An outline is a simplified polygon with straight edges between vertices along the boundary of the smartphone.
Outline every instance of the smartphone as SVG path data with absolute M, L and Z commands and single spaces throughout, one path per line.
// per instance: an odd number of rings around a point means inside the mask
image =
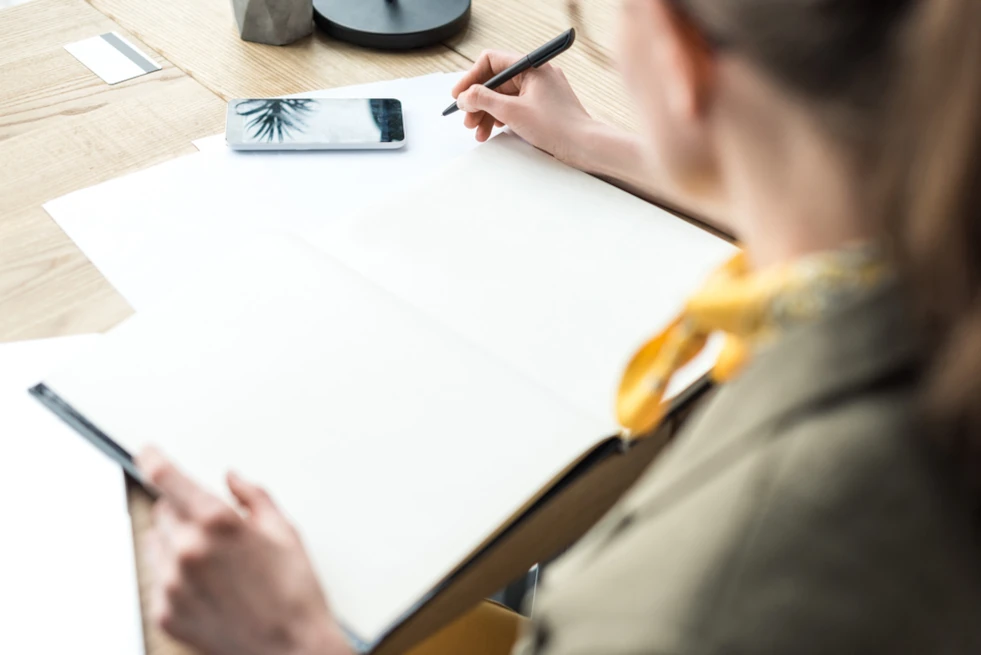
M 226 119 L 226 142 L 232 150 L 317 150 L 394 149 L 405 145 L 405 136 L 401 101 L 393 99 L 267 98 L 263 99 L 233 99 L 228 104 Z

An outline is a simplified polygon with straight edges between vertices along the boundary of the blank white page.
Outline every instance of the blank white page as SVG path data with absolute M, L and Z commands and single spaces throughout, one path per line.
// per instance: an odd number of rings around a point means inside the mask
M 373 85 L 370 93 L 402 99 L 407 143 L 398 150 L 259 152 L 230 151 L 224 145 L 224 135 L 218 148 L 173 160 L 69 194 L 44 205 L 49 214 L 136 311 L 142 311 L 164 296 L 177 276 L 192 275 L 199 266 L 206 267 L 215 252 L 225 249 L 235 235 L 276 229 L 305 238 L 335 219 L 369 207 L 390 191 L 412 187 L 452 158 L 475 147 L 472 133 L 461 126 L 462 117 L 442 118 L 439 113 L 452 99 L 449 92 L 459 75 L 427 76 Z M 354 96 L 360 92 L 357 88 L 308 94 L 317 97 Z
M 175 461 L 215 491 L 223 491 L 223 475 L 231 468 L 266 486 L 301 529 L 339 618 L 363 640 L 372 642 L 548 482 L 591 445 L 614 432 L 614 425 L 581 416 L 561 399 L 306 244 L 271 235 L 238 248 L 161 305 L 134 316 L 104 337 L 98 348 L 46 379 L 47 385 L 124 448 L 135 453 L 149 443 L 159 444 Z
M 142 626 L 130 518 L 126 503 L 124 479 L 118 468 L 26 392 L 62 361 L 95 344 L 98 334 L 68 337 L 0 344 L 0 512 L 4 523 L 0 562 L 0 611 L 4 652 L 20 655 L 50 655 L 54 653 L 97 653 L 109 655 L 137 655 L 144 652 Z
M 714 268 L 736 252 L 734 246 L 675 216 L 595 178 L 560 163 L 512 135 L 502 134 L 479 148 L 454 160 L 443 172 L 412 191 L 385 200 L 381 206 L 328 225 L 313 241 L 316 245 L 508 362 L 550 389 L 558 391 L 584 411 L 601 418 L 613 416 L 613 398 L 625 365 L 635 349 L 674 318 L 685 300 Z M 682 390 L 707 371 L 717 350 L 710 349 L 674 379 L 669 395 Z

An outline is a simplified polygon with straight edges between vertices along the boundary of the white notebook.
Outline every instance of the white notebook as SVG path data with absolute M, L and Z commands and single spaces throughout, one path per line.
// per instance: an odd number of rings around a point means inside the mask
M 301 531 L 340 620 L 359 644 L 376 645 L 464 562 L 594 445 L 619 433 L 611 407 L 620 372 L 633 351 L 677 312 L 684 298 L 734 250 L 731 245 L 613 187 L 563 165 L 507 134 L 459 159 L 424 185 L 364 214 L 331 224 L 313 243 L 278 235 L 244 241 L 165 302 L 122 323 L 92 351 L 49 376 L 36 393 L 85 435 L 120 455 L 157 443 L 187 471 L 221 494 L 224 472 L 232 468 L 268 487 Z M 706 372 L 710 360 L 702 357 L 683 377 L 690 383 Z

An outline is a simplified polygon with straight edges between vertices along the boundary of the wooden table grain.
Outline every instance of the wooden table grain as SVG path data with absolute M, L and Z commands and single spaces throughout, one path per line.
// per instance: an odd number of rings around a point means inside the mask
M 0 254 L 0 341 L 43 337 L 106 330 L 130 313 L 127 305 L 41 209 L 42 203 L 64 194 L 194 150 L 190 140 L 221 130 L 223 105 L 215 95 L 165 60 L 161 72 L 109 87 L 62 49 L 67 43 L 112 30 L 126 31 L 81 0 L 37 0 L 0 11 Z
M 104 331 L 128 316 L 132 310 L 41 208 L 43 203 L 62 195 L 194 151 L 192 140 L 222 131 L 225 100 L 234 97 L 268 96 L 467 68 L 485 48 L 528 52 L 572 25 L 579 29 L 579 43 L 559 60 L 588 108 L 599 119 L 629 128 L 634 126 L 630 105 L 611 66 L 616 0 L 474 0 L 472 23 L 466 32 L 442 45 L 409 53 L 378 53 L 333 41 L 318 33 L 286 48 L 242 42 L 238 37 L 228 0 L 89 0 L 36 0 L 0 11 L 0 342 Z M 115 29 L 153 53 L 163 70 L 109 87 L 65 51 L 63 45 Z M 148 523 L 148 503 L 138 490 L 129 490 L 141 589 L 145 591 L 150 574 L 137 539 Z M 149 655 L 174 655 L 187 652 L 150 626 L 144 625 Z

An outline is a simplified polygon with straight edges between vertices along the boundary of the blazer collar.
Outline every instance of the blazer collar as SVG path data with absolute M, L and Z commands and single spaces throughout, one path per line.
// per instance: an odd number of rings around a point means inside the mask
M 790 331 L 757 357 L 720 397 L 719 411 L 712 412 L 727 434 L 736 435 L 785 415 L 861 388 L 898 371 L 914 367 L 918 354 L 917 339 L 899 284 L 890 284 L 876 290 L 817 322 L 800 326 Z
M 676 444 L 681 453 L 665 453 L 665 466 L 655 465 L 648 484 L 628 502 L 635 507 L 654 499 L 666 501 L 687 489 L 695 488 L 725 468 L 753 443 L 768 438 L 774 431 L 765 428 L 776 421 L 862 389 L 895 373 L 915 369 L 919 351 L 915 334 L 899 284 L 891 283 L 861 298 L 819 321 L 800 326 L 790 331 L 752 361 L 740 376 L 720 388 L 704 412 L 693 417 L 683 438 L 688 444 Z

